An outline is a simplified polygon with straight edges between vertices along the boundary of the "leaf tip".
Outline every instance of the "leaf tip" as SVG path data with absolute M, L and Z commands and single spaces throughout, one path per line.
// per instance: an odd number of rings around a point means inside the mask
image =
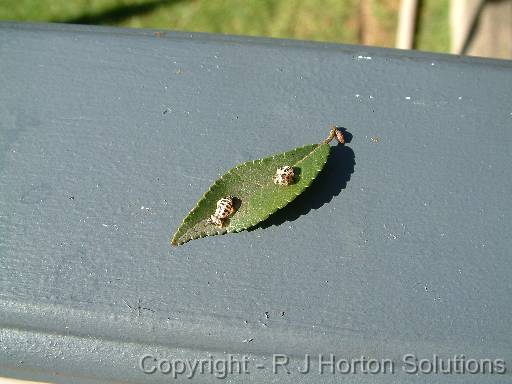
M 184 242 L 182 238 L 183 234 L 180 233 L 180 227 L 174 234 L 171 239 L 170 242 L 171 246 L 178 246 L 184 244 Z

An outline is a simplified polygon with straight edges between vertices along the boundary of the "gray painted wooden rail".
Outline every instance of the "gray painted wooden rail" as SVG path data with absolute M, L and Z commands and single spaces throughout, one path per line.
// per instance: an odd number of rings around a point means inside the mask
M 0 28 L 0 375 L 65 382 L 171 382 L 173 374 L 143 374 L 138 363 L 146 353 L 164 359 L 248 358 L 249 373 L 228 375 L 229 382 L 440 382 L 510 382 L 512 365 L 511 155 L 512 133 L 512 62 L 308 42 L 78 26 L 1 23 Z M 352 135 L 346 147 L 334 147 L 325 172 L 296 203 L 254 231 L 197 240 L 180 247 L 170 247 L 169 238 L 189 210 L 217 177 L 236 164 L 324 139 L 331 124 L 342 126 Z M 400 361 L 408 352 L 420 358 L 453 357 L 504 359 L 506 374 L 406 374 Z M 390 359 L 396 362 L 394 373 L 374 374 L 299 374 L 295 369 L 307 352 L 312 356 L 335 354 L 337 359 Z M 289 356 L 291 374 L 272 374 L 273 353 Z M 212 373 L 196 374 L 196 382 L 219 382 Z

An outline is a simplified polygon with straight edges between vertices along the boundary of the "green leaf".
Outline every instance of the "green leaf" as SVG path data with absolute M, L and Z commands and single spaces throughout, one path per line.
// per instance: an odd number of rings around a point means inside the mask
M 180 245 L 197 238 L 246 230 L 256 225 L 292 201 L 308 187 L 325 165 L 330 151 L 329 141 L 334 137 L 334 128 L 329 138 L 321 144 L 311 144 L 265 158 L 246 162 L 239 165 L 229 171 L 216 181 L 198 202 L 186 217 L 174 235 L 171 242 L 174 245 Z M 209 217 L 215 213 L 217 201 L 228 196 L 234 196 L 238 205 L 236 212 L 226 220 L 222 228 L 208 222 Z M 284 186 L 274 184 L 272 178 L 278 168 L 286 165 L 293 167 L 295 174 L 294 184 Z

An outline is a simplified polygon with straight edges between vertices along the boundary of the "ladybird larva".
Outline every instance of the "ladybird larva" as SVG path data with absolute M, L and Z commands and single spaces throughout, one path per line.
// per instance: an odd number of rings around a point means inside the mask
M 275 184 L 280 185 L 288 185 L 293 184 L 295 175 L 294 172 L 293 168 L 287 165 L 281 167 L 277 169 L 275 174 L 272 179 Z
M 217 201 L 216 205 L 216 209 L 214 213 L 207 221 L 212 224 L 216 225 L 218 227 L 223 227 L 226 219 L 230 216 L 235 213 L 236 209 L 234 203 L 234 199 L 232 196 L 228 196 Z

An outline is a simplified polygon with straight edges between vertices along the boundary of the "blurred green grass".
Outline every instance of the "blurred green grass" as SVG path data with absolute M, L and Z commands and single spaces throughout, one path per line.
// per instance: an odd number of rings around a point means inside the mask
M 83 24 L 113 25 L 126 27 L 164 29 L 289 38 L 355 44 L 367 44 L 393 47 L 399 0 L 364 0 L 371 10 L 361 17 L 361 1 L 354 0 L 158 0 L 0 0 L 0 19 L 7 20 L 50 22 L 63 22 Z M 426 0 L 421 3 L 420 19 L 416 41 L 416 48 L 435 51 L 449 51 L 449 27 L 448 20 L 449 0 Z

